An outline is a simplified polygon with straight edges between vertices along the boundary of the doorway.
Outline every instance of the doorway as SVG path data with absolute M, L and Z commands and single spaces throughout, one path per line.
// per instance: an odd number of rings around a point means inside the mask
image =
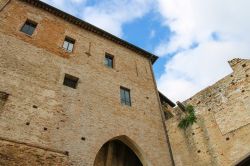
M 132 152 L 134 151 L 121 141 L 119 140 L 113 140 L 109 141 L 102 146 L 97 155 L 94 164 L 94 166 L 143 166 L 143 165 L 138 157 L 134 152 Z

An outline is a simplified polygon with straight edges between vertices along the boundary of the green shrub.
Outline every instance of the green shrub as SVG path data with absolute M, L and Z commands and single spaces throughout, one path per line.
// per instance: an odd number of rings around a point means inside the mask
M 178 125 L 179 128 L 185 129 L 189 127 L 189 126 L 194 124 L 195 123 L 196 123 L 197 118 L 195 114 L 194 107 L 191 105 L 187 105 L 185 108 L 187 112 L 187 116 L 186 114 L 185 118 L 181 119 L 181 120 Z

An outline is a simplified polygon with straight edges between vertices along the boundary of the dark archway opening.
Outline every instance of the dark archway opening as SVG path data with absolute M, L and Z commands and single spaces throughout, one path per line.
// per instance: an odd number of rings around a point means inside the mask
M 95 161 L 94 166 L 143 166 L 143 165 L 140 160 L 134 152 L 125 144 L 122 141 L 118 140 L 111 140 L 103 145 L 102 147 L 99 151 L 96 157 Z
M 236 165 L 237 166 L 250 166 L 250 156 L 249 156 Z

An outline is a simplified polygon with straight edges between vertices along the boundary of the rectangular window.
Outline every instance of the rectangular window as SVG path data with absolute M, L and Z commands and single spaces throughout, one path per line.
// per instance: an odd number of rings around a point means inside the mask
M 63 47 L 66 51 L 71 52 L 73 51 L 74 43 L 75 45 L 75 40 L 69 37 L 65 37 L 64 44 L 63 42 Z
M 120 87 L 120 94 L 121 104 L 131 106 L 131 105 L 130 90 L 126 88 Z
M 107 53 L 105 55 L 105 65 L 110 68 L 113 68 L 113 62 L 114 56 Z
M 63 85 L 76 89 L 79 78 L 76 77 L 68 74 L 65 74 Z
M 21 32 L 27 33 L 26 34 L 31 36 L 33 33 L 37 25 L 38 24 L 32 21 L 28 20 L 24 23 L 24 24 L 21 29 Z

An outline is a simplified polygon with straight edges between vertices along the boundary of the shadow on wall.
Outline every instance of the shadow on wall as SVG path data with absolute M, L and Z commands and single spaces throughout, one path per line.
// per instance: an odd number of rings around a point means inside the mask
M 3 107 L 7 100 L 9 95 L 8 93 L 0 91 L 0 112 L 3 108 Z

